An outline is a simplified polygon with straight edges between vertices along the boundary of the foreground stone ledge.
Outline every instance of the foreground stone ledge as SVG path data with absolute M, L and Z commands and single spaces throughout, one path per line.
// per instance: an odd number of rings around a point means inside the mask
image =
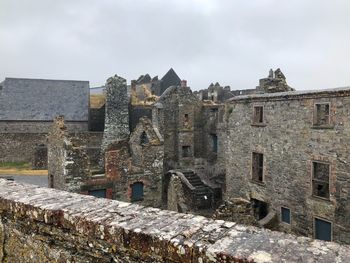
M 183 214 L 106 199 L 102 199 L 25 184 L 20 184 L 0 179 L 1 244 L 0 255 L 4 262 L 10 262 L 15 259 L 19 262 L 47 262 L 51 261 L 66 262 L 227 262 L 349 262 L 350 256 L 350 247 L 330 242 L 318 241 L 253 227 L 249 227 L 219 220 L 212 220 L 204 217 L 187 214 Z

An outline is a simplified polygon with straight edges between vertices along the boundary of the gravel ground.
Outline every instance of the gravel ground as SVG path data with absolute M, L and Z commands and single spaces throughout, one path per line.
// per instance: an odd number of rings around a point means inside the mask
M 15 182 L 20 182 L 32 184 L 44 187 L 48 187 L 48 180 L 47 176 L 37 175 L 39 176 L 33 175 L 0 175 L 0 179 L 2 177 L 6 177 L 13 178 Z

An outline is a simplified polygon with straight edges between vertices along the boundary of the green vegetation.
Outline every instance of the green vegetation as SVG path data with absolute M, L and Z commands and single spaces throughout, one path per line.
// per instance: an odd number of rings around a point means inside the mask
M 31 169 L 31 165 L 30 163 L 22 162 L 0 162 L 0 168 L 9 168 L 26 169 Z

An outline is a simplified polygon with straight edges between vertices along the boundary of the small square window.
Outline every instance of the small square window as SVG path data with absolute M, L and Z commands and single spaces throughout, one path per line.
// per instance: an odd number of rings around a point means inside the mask
M 263 162 L 264 164 L 263 158 L 263 154 L 253 152 L 252 157 L 252 179 L 255 181 L 262 182 L 263 180 Z
M 263 124 L 264 122 L 263 106 L 254 106 L 253 111 L 253 124 Z
M 191 147 L 189 146 L 182 146 L 182 157 L 191 157 Z
M 291 220 L 290 209 L 283 207 L 281 207 L 281 221 L 285 223 L 290 224 L 291 222 Z
M 329 164 L 318 162 L 313 162 L 312 165 L 312 192 L 314 196 L 325 198 L 329 199 L 329 173 L 330 171 Z
M 330 104 L 328 103 L 321 103 L 319 104 L 315 104 L 314 115 L 314 125 L 317 126 L 326 126 L 330 125 Z

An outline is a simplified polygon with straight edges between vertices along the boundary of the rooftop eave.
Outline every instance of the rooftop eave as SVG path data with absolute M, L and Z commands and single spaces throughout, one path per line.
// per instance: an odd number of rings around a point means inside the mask
M 242 101 L 275 101 L 284 100 L 307 99 L 318 98 L 341 97 L 350 96 L 350 87 L 343 87 L 339 88 L 331 89 L 317 90 L 295 91 L 272 93 L 255 94 L 247 95 L 242 95 L 231 98 L 227 100 L 228 103 L 232 103 Z

